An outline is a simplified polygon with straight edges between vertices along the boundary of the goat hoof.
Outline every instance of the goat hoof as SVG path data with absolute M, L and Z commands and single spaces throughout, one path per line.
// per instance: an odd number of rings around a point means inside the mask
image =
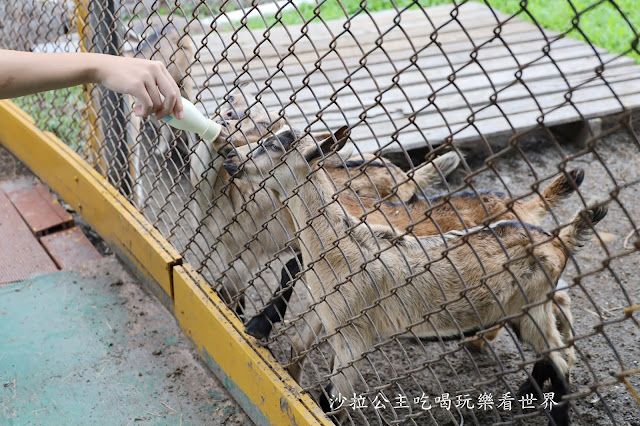
M 569 410 L 567 405 L 561 405 L 548 412 L 551 418 L 547 426 L 570 426 L 570 421 Z M 520 387 L 517 394 L 521 397 L 527 395 L 532 395 L 539 400 L 542 400 L 543 396 L 538 391 L 534 382 L 530 380 L 526 380 Z M 555 397 L 554 402 L 559 402 Z
M 549 421 L 549 426 L 569 426 L 570 424 L 569 414 L 569 410 L 567 406 L 563 406 L 550 411 L 551 419 L 553 419 Z
M 244 331 L 249 335 L 259 340 L 268 338 L 272 329 L 272 325 L 265 317 L 261 315 L 257 315 L 252 318 L 248 323 Z
M 569 173 L 570 176 L 574 182 L 576 187 L 580 187 L 583 182 L 585 174 L 584 170 L 580 168 L 574 168 L 576 169 L 572 169 Z
M 466 348 L 471 352 L 481 354 L 485 354 L 489 352 L 489 351 L 483 340 L 471 340 L 464 343 L 465 348 Z
M 536 397 L 540 396 L 538 391 L 534 382 L 530 380 L 526 380 L 519 388 L 518 393 L 519 396 L 522 396 L 532 394 L 536 396 Z
M 240 298 L 237 302 L 234 308 L 234 310 L 238 318 L 242 319 L 244 318 L 245 304 L 244 298 Z
M 333 411 L 331 404 L 329 400 L 329 395 L 332 395 L 333 391 L 333 386 L 330 382 L 327 386 L 325 386 L 324 390 L 320 395 L 319 404 L 324 413 L 328 413 L 332 411 Z
M 335 413 L 332 407 L 327 395 L 331 395 L 333 388 L 331 384 L 330 384 L 325 387 L 324 392 L 321 393 L 319 400 L 319 405 L 323 412 L 327 414 L 329 418 L 334 424 L 339 425 L 342 423 L 341 418 L 344 418 L 343 413 Z M 328 414 L 333 413 L 334 414 Z
M 330 403 L 327 397 L 323 392 L 320 396 L 319 401 L 320 408 L 322 409 L 324 413 L 327 413 L 332 411 Z

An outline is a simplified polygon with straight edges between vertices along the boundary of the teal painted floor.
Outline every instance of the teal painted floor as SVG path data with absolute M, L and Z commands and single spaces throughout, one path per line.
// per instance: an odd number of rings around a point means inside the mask
M 63 271 L 14 284 L 0 289 L 0 424 L 58 424 L 62 425 L 81 424 L 137 425 L 142 424 L 248 424 L 248 420 L 219 383 L 195 356 L 190 344 L 179 330 L 173 318 L 156 299 L 142 291 L 115 260 L 104 261 L 90 272 Z

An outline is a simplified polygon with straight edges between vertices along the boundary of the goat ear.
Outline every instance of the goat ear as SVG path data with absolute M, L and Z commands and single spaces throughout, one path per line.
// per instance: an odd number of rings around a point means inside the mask
M 314 139 L 315 140 L 320 142 L 326 140 L 324 139 L 330 138 L 332 137 L 332 133 L 325 132 L 321 133 L 317 133 L 313 132 L 315 133 L 311 133 L 311 135 Z
M 317 142 L 317 147 L 314 147 L 311 152 L 307 153 L 305 156 L 306 161 L 309 162 L 322 156 L 326 156 L 343 148 L 348 138 L 349 132 L 347 126 L 342 126 L 339 130 L 332 134 L 331 133 L 327 134 L 318 135 L 319 142 Z
M 274 133 L 278 131 L 287 125 L 287 119 L 283 117 L 284 118 L 279 118 L 271 123 L 266 124 L 272 126 L 272 130 Z M 270 118 L 274 118 L 278 116 L 276 113 L 272 112 L 271 113 L 267 112 L 267 118 L 272 119 Z
M 334 151 L 336 152 L 342 149 L 345 145 L 348 139 L 350 132 L 348 126 L 343 126 L 334 133 L 319 143 L 323 155 L 327 155 Z

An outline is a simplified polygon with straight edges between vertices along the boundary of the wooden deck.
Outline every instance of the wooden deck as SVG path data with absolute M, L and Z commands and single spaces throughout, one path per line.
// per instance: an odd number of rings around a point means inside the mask
M 508 134 L 534 126 L 539 120 L 550 126 L 613 113 L 640 105 L 640 68 L 633 60 L 570 38 L 559 38 L 557 33 L 539 29 L 533 24 L 493 11 L 484 4 L 471 2 L 460 7 L 452 19 L 452 5 L 446 5 L 422 10 L 390 11 L 358 16 L 347 23 L 343 20 L 274 28 L 270 30 L 243 30 L 236 33 L 215 32 L 195 41 L 202 44 L 190 73 L 196 81 L 206 112 L 211 115 L 235 82 L 254 81 L 262 92 L 261 101 L 270 112 L 284 109 L 290 121 L 302 129 L 311 123 L 313 130 L 334 129 L 345 124 L 353 127 L 352 138 L 362 152 L 398 151 L 440 144 L 449 137 L 459 144 L 497 135 Z M 598 78 L 595 70 L 604 64 L 603 71 Z

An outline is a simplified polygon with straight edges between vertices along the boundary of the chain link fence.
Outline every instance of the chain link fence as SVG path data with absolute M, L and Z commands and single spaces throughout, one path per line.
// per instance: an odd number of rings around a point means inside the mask
M 640 333 L 637 310 L 640 305 L 640 175 L 636 107 L 640 105 L 639 16 L 632 3 L 623 1 L 497 2 L 301 0 L 287 1 L 20 0 L 0 6 L 0 47 L 34 51 L 86 51 L 150 58 L 164 62 L 187 97 L 209 116 L 226 124 L 222 136 L 212 144 L 131 113 L 132 100 L 91 86 L 30 96 L 16 100 L 45 128 L 55 132 L 106 177 L 184 256 L 242 319 L 258 344 L 266 346 L 333 418 L 346 424 L 564 424 L 631 425 L 640 423 Z M 341 157 L 331 151 L 346 141 Z

